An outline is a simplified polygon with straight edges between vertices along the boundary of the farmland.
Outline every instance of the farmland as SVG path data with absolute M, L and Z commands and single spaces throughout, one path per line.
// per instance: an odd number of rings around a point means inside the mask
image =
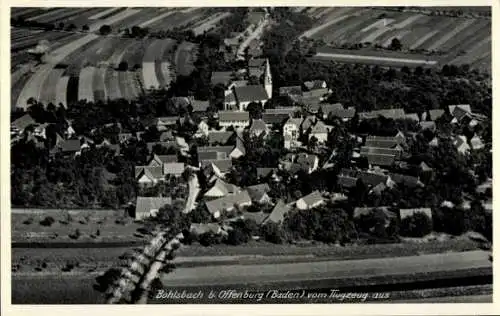
M 389 49 L 393 39 L 398 39 L 402 46 L 400 50 L 408 56 L 401 59 L 421 59 L 413 57 L 414 54 L 426 54 L 428 60 L 436 60 L 435 66 L 441 66 L 445 64 L 467 64 L 482 71 L 491 71 L 491 20 L 483 17 L 456 17 L 440 15 L 434 15 L 418 12 L 387 10 L 357 7 L 325 8 L 308 8 L 301 9 L 316 21 L 313 27 L 302 34 L 301 38 L 316 41 L 320 41 L 327 46 L 344 49 L 346 55 L 367 55 L 356 51 L 360 48 L 345 50 L 350 47 L 361 44 L 372 49 L 368 55 L 387 57 L 391 53 Z M 364 58 L 356 58 L 336 55 L 326 56 L 322 50 L 317 57 L 321 59 L 328 59 L 343 62 L 356 62 L 378 64 L 380 60 L 374 59 L 368 61 Z M 384 63 L 391 66 L 399 66 L 416 64 L 408 61 L 393 61 Z
M 12 85 L 11 108 L 24 108 L 28 106 L 27 101 L 31 98 L 45 105 L 50 103 L 67 105 L 82 99 L 93 102 L 123 98 L 129 100 L 136 98 L 146 89 L 168 87 L 178 74 L 189 75 L 194 69 L 194 62 L 198 53 L 196 44 L 187 42 L 178 44 L 172 39 L 156 40 L 152 38 L 137 39 L 126 37 L 124 30 L 136 26 L 147 28 L 153 32 L 175 29 L 179 31 L 190 30 L 199 33 L 215 29 L 218 22 L 231 14 L 227 11 L 206 8 L 102 8 L 12 8 L 11 16 L 17 26 L 11 27 L 11 77 Z M 103 25 L 111 26 L 111 34 L 103 36 L 98 32 Z M 54 25 L 49 32 L 43 29 L 48 25 Z M 39 23 L 26 25 L 22 23 Z

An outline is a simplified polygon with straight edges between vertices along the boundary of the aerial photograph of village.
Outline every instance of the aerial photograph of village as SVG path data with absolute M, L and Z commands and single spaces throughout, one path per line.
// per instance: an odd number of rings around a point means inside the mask
M 492 203 L 492 7 L 337 7 L 10 7 L 10 165 L 11 287 L 12 304 L 206 304 L 493 303 Z

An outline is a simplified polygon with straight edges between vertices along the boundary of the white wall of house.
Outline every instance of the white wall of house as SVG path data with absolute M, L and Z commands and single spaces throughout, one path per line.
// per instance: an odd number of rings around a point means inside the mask
M 328 133 L 310 133 L 309 138 L 310 140 L 313 136 L 317 138 L 319 143 L 324 143 L 326 142 L 328 137 Z
M 213 187 L 205 193 L 205 196 L 208 197 L 224 197 L 226 195 L 225 192 L 224 192 L 217 187 Z
M 232 152 L 230 154 L 230 158 L 234 159 L 238 159 L 239 157 L 244 156 L 244 153 L 238 148 L 234 148 Z
M 320 200 L 311 205 L 307 205 L 303 199 L 299 199 L 296 203 L 296 207 L 301 210 L 305 210 L 315 208 L 323 204 L 325 202 L 322 200 Z
M 239 128 L 241 127 L 245 127 L 249 126 L 249 122 L 250 123 L 247 119 L 246 121 L 219 121 L 219 125 L 222 127 L 226 128 L 231 126 Z

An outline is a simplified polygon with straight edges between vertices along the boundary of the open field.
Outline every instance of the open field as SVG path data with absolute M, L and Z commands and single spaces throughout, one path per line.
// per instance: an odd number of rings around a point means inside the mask
M 302 34 L 302 38 L 309 38 L 315 40 L 323 40 L 325 44 L 334 46 L 347 45 L 367 42 L 373 45 L 379 45 L 383 47 L 388 47 L 394 38 L 400 39 L 403 50 L 415 50 L 438 51 L 444 53 L 444 59 L 447 63 L 458 64 L 467 63 L 474 66 L 475 62 L 485 58 L 481 65 L 482 69 L 487 61 L 487 48 L 477 48 L 474 43 L 484 43 L 491 39 L 491 20 L 483 18 L 470 18 L 442 16 L 434 16 L 412 12 L 402 12 L 356 7 L 344 7 L 331 10 L 325 8 L 305 10 L 315 21 L 314 27 Z M 350 57 L 344 57 L 340 60 L 338 56 L 330 56 L 335 60 L 350 62 Z M 373 51 L 376 56 L 385 55 L 379 51 Z M 411 53 L 407 53 L 407 59 L 414 59 Z M 376 64 L 379 62 L 375 59 L 367 63 Z M 460 53 L 460 58 L 454 58 Z M 491 48 L 489 52 L 491 57 Z
M 11 217 L 12 237 L 12 242 L 81 242 L 135 240 L 141 240 L 132 236 L 141 225 L 129 219 L 121 223 L 115 222 L 123 218 L 123 211 L 92 211 L 78 212 L 61 210 L 39 213 L 13 213 Z M 52 217 L 56 221 L 50 226 L 45 226 L 40 223 L 48 216 Z M 80 231 L 81 235 L 78 239 L 72 239 L 69 235 L 74 234 L 77 229 Z M 99 236 L 95 233 L 99 230 Z

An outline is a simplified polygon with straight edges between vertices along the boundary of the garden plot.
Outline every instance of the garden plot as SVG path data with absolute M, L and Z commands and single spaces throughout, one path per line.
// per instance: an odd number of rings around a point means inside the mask
M 458 51 L 463 49 L 465 51 L 471 47 L 478 41 L 478 37 L 483 38 L 491 36 L 491 21 L 483 19 L 476 19 L 473 24 L 468 27 L 462 32 L 458 34 L 442 45 L 440 49 L 442 51 Z
M 123 31 L 125 29 L 142 24 L 142 23 L 151 19 L 158 15 L 158 8 L 141 8 L 141 10 L 140 14 L 134 14 L 123 19 L 116 23 L 115 24 L 112 28 L 115 30 L 119 31 Z
M 63 46 L 51 52 L 51 58 L 52 64 L 43 64 L 31 77 L 24 87 L 20 94 L 16 103 L 16 106 L 22 108 L 26 108 L 28 99 L 32 97 L 38 100 L 40 97 L 42 85 L 55 65 L 64 60 L 67 56 L 81 48 L 83 46 L 93 41 L 98 38 L 98 35 L 93 34 L 89 34 L 77 40 Z
M 52 103 L 53 105 L 57 105 L 56 96 L 56 91 L 57 85 L 64 72 L 64 69 L 60 69 L 54 68 L 50 73 L 46 80 L 43 84 L 40 96 L 39 102 L 45 105 Z
M 324 8 L 318 12 L 315 12 L 314 18 L 319 19 L 323 16 L 332 13 L 334 11 L 340 9 L 336 7 L 331 7 L 329 8 Z
M 314 35 L 322 30 L 329 28 L 329 27 L 346 19 L 349 17 L 348 12 L 353 10 L 352 9 L 352 8 L 343 7 L 345 8 L 341 8 L 332 14 L 331 13 L 328 17 L 328 21 L 307 31 L 302 34 L 299 38 L 305 38 L 303 37 L 313 38 Z
M 189 24 L 200 19 L 203 15 L 203 11 L 198 10 L 188 14 L 177 11 L 170 15 L 167 15 L 161 19 L 149 25 L 150 28 L 156 30 L 167 30 L 175 28 L 187 26 Z
M 59 14 L 68 10 L 68 8 L 62 8 L 58 9 L 54 9 L 44 13 L 28 18 L 27 21 L 35 21 L 39 22 L 43 19 L 54 15 Z
M 36 14 L 42 11 L 38 8 L 30 8 L 26 7 L 28 8 L 11 8 L 11 18 L 16 18 Z
M 139 23 L 139 27 L 144 28 L 149 26 L 159 21 L 176 13 L 176 11 L 172 10 L 170 10 L 148 20 L 140 24 Z
M 129 8 L 124 11 L 120 12 L 117 14 L 103 20 L 100 20 L 96 22 L 89 26 L 89 32 L 94 32 L 99 30 L 101 26 L 106 25 L 114 26 L 112 25 L 133 15 L 137 14 L 141 12 L 141 9 L 131 9 Z
M 93 84 L 93 89 L 94 97 L 95 101 L 106 101 L 108 97 L 107 88 L 105 82 L 106 68 L 104 67 L 97 67 L 94 73 Z
M 106 71 L 105 78 L 108 96 L 109 99 L 113 100 L 122 98 L 122 94 L 121 93 L 119 84 L 118 71 L 114 70 L 115 69 L 108 68 Z
M 63 41 L 72 35 L 72 33 L 54 31 L 50 32 L 46 32 L 41 34 L 34 33 L 27 37 L 24 37 L 11 43 L 11 52 L 15 52 L 23 50 L 37 46 L 41 40 L 46 40 L 50 42 L 55 41 Z
M 456 20 L 452 18 L 446 17 L 436 17 L 434 21 L 437 21 L 430 26 L 432 30 L 433 36 L 425 36 L 425 42 L 423 39 L 417 43 L 415 43 L 420 45 L 414 45 L 416 49 L 423 49 L 428 50 L 434 42 L 438 40 L 447 32 L 456 28 Z
M 322 31 L 318 36 L 321 36 L 326 43 L 334 42 L 339 43 L 347 42 L 351 42 L 352 36 L 353 32 L 354 34 L 358 28 L 359 29 L 363 22 L 367 20 L 361 19 L 357 16 L 352 15 L 344 21 L 342 21 L 341 25 L 333 25 L 333 27 Z M 370 15 L 370 10 L 366 10 L 366 15 Z
M 194 63 L 197 58 L 198 52 L 198 46 L 194 43 L 184 42 L 179 45 L 175 54 L 175 59 L 176 70 L 179 75 L 187 76 L 191 74 L 194 69 Z
M 211 30 L 216 27 L 216 24 L 220 22 L 222 20 L 231 16 L 231 12 L 226 12 L 220 13 L 220 12 L 215 14 L 199 25 L 193 28 L 192 30 L 196 36 L 200 35 Z
M 69 78 L 68 76 L 62 76 L 64 77 L 60 77 L 58 82 L 57 83 L 56 88 L 55 101 L 55 105 L 58 106 L 61 104 L 65 107 L 67 108 L 68 103 L 67 102 L 67 93 Z
M 122 8 L 118 7 L 113 7 L 115 8 L 109 8 L 99 12 L 89 17 L 89 20 L 94 20 L 102 18 L 106 16 L 107 15 L 114 13 L 116 11 L 118 11 Z
M 78 93 L 78 100 L 85 100 L 88 102 L 94 102 L 93 82 L 94 74 L 97 68 L 93 67 L 86 67 L 81 70 L 79 78 Z
M 442 45 L 451 39 L 459 34 L 473 23 L 475 21 L 472 19 L 465 19 L 467 20 L 462 20 L 460 24 L 456 25 L 455 26 L 455 27 L 427 48 L 429 49 L 427 50 L 440 50 Z
M 76 16 L 80 17 L 84 14 L 93 9 L 89 8 L 82 8 L 78 9 L 74 8 L 71 8 L 71 9 L 52 16 L 42 19 L 39 20 L 39 22 L 48 23 L 58 23 L 65 22 L 69 21 Z
M 463 64 L 470 64 L 474 62 L 478 57 L 483 57 L 492 50 L 491 43 L 491 37 L 488 37 L 478 42 L 469 50 L 467 52 L 464 56 L 461 56 L 453 60 L 451 63 L 460 65 Z

